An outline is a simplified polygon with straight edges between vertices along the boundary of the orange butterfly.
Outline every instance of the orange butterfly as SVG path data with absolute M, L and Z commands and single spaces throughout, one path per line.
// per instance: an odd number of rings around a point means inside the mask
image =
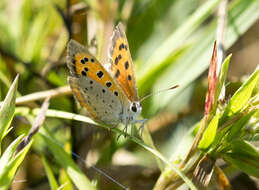
M 70 76 L 68 77 L 68 81 L 75 97 L 79 102 L 88 112 L 93 119 L 115 126 L 122 122 L 125 126 L 126 131 L 127 130 L 127 126 L 132 123 L 140 122 L 143 124 L 145 120 L 137 120 L 137 118 L 141 112 L 142 108 L 139 101 L 136 84 L 133 64 L 128 43 L 122 24 L 120 22 L 115 28 L 111 40 L 111 46 L 108 53 L 109 63 L 110 69 L 105 68 L 85 47 L 73 40 L 68 43 L 67 60 L 67 65 L 70 71 Z

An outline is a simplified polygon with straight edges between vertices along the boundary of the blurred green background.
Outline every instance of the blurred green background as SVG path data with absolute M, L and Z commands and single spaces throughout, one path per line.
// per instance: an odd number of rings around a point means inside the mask
M 141 97 L 149 93 L 164 89 L 177 84 L 181 85 L 178 89 L 151 97 L 144 102 L 142 116 L 148 119 L 147 126 L 158 149 L 167 157 L 179 156 L 185 153 L 190 145 L 192 139 L 191 135 L 182 140 L 192 126 L 203 117 L 205 97 L 207 86 L 207 70 L 212 53 L 213 43 L 216 39 L 217 21 L 217 10 L 220 0 L 87 0 L 81 1 L 47 0 L 43 1 L 31 0 L 0 0 L 0 96 L 2 101 L 17 73 L 20 74 L 18 89 L 18 97 L 67 85 L 68 70 L 65 63 L 67 41 L 72 38 L 87 46 L 102 63 L 106 63 L 107 48 L 113 27 L 120 21 L 124 24 L 135 68 L 138 90 Z M 95 126 L 91 126 L 83 123 L 55 118 L 48 118 L 44 125 L 57 141 L 91 163 L 102 169 L 121 183 L 134 189 L 152 189 L 159 175 L 155 159 L 148 153 L 128 139 L 121 138 L 117 141 L 116 134 Z M 255 69 L 258 64 L 259 38 L 259 4 L 257 0 L 231 0 L 228 6 L 227 26 L 225 32 L 224 45 L 226 49 L 226 54 L 233 53 L 227 78 L 226 97 L 230 96 Z M 41 155 L 46 156 L 56 177 L 62 179 L 62 171 L 40 138 L 36 136 L 32 148 L 26 157 L 16 176 L 12 185 L 12 189 L 50 189 L 46 175 Z M 70 93 L 60 95 L 50 100 L 50 109 L 85 114 L 77 104 Z M 258 181 L 244 174 L 245 173 L 231 172 L 230 179 L 234 189 L 258 189 Z M 11 124 L 14 128 L 4 140 L 3 149 L 18 135 L 30 129 L 30 122 L 25 117 L 16 116 Z M 95 181 L 101 189 L 121 189 L 119 187 L 102 176 L 91 168 L 87 168 L 75 158 L 74 159 L 89 178 Z M 42 101 L 39 100 L 19 105 L 30 109 L 40 107 Z M 71 188 L 68 184 L 63 188 Z

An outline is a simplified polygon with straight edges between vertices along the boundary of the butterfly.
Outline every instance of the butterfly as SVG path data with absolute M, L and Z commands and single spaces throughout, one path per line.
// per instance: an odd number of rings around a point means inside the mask
M 129 47 L 125 32 L 121 23 L 119 23 L 115 28 L 112 35 L 108 55 L 108 64 L 104 65 L 99 62 L 86 48 L 74 40 L 70 40 L 67 46 L 67 65 L 70 71 L 70 75 L 68 78 L 68 82 L 72 90 L 74 96 L 79 102 L 81 106 L 85 108 L 88 113 L 93 119 L 109 125 L 116 126 L 121 123 L 124 125 L 127 132 L 127 126 L 133 123 L 144 123 L 145 120 L 137 120 L 142 110 L 138 95 L 132 58 L 129 49 Z

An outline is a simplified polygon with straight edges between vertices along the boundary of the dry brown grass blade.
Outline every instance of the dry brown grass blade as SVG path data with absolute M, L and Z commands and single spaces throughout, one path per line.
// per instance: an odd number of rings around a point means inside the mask
M 217 44 L 215 40 L 212 56 L 210 62 L 210 64 L 208 76 L 208 90 L 206 96 L 205 104 L 205 108 L 204 117 L 202 121 L 198 132 L 195 137 L 192 145 L 190 150 L 187 155 L 183 161 L 180 165 L 180 168 L 184 167 L 184 166 L 188 161 L 193 154 L 197 151 L 197 147 L 200 140 L 204 131 L 207 126 L 210 119 L 210 112 L 212 111 L 213 105 L 215 102 L 214 97 L 217 79 L 216 68 L 217 70 Z
M 71 90 L 69 86 L 65 86 L 61 87 L 54 89 L 38 92 L 30 94 L 20 97 L 16 99 L 16 105 L 19 105 L 31 102 L 38 100 L 40 100 L 44 99 L 48 97 L 53 98 L 59 96 L 69 95 L 72 94 Z
M 28 135 L 25 137 L 23 139 L 18 146 L 16 150 L 16 154 L 24 148 L 31 140 L 31 139 L 35 133 L 37 133 L 43 124 L 45 120 L 46 116 L 47 109 L 48 111 L 50 97 L 47 97 L 44 102 L 41 108 L 40 112 L 37 116 L 33 123 Z
M 199 189 L 206 189 L 211 179 L 214 169 L 215 164 L 215 160 L 214 160 L 207 155 L 205 155 L 199 162 L 193 173 L 193 178 L 192 180 L 197 187 L 199 187 Z

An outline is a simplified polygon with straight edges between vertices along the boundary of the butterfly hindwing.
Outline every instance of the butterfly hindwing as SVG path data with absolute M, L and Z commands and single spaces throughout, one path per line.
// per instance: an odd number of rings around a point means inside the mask
M 80 102 L 81 106 L 86 108 L 89 113 L 92 117 L 93 118 L 108 124 L 114 125 L 120 122 L 120 115 L 122 111 L 122 107 L 121 103 L 117 97 L 113 95 L 111 91 L 106 87 L 87 77 L 78 77 L 80 78 L 73 77 L 69 77 L 68 81 L 70 85 L 74 95 L 79 102 Z
M 97 115 L 93 108 L 93 107 L 90 106 L 85 99 L 82 93 L 81 92 L 80 88 L 78 84 L 78 79 L 77 77 L 73 77 L 69 76 L 68 78 L 68 82 L 70 86 L 75 99 L 79 102 L 82 107 L 86 109 L 87 113 L 94 119 L 97 119 Z
M 126 95 L 130 101 L 138 101 L 138 97 L 136 84 L 134 71 L 133 64 L 131 56 L 127 39 L 123 27 L 121 23 L 119 23 L 116 27 L 113 32 L 113 35 L 111 41 L 111 46 L 109 52 L 109 58 L 112 66 L 111 67 L 111 71 L 113 75 L 113 76 L 120 85 L 123 91 Z

